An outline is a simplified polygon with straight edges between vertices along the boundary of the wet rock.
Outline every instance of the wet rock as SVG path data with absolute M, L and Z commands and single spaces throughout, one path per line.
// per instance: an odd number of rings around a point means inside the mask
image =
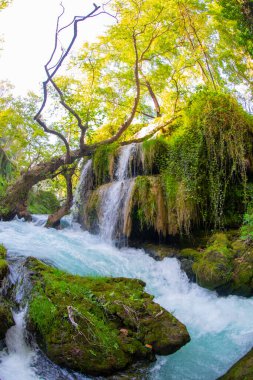
M 12 315 L 11 309 L 9 304 L 0 297 L 0 340 L 4 339 L 7 331 L 10 327 L 14 325 L 14 321 Z
M 219 380 L 252 380 L 253 378 L 253 349 L 250 350 L 245 356 L 232 366 L 230 370 L 223 376 L 218 379 Z
M 33 284 L 28 313 L 28 330 L 37 337 L 38 344 L 50 359 L 57 364 L 77 371 L 92 375 L 109 375 L 125 368 L 134 363 L 141 361 L 149 362 L 155 360 L 155 354 L 167 355 L 176 351 L 190 340 L 186 327 L 173 316 L 159 305 L 153 301 L 153 297 L 144 291 L 145 284 L 142 280 L 122 278 L 97 278 L 73 276 L 46 265 L 35 259 L 29 258 L 25 263 L 30 272 L 30 279 Z

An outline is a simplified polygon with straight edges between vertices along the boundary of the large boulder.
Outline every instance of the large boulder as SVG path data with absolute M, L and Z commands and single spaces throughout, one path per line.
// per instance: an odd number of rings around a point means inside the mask
M 235 254 L 227 237 L 224 233 L 216 233 L 212 238 L 209 245 L 203 253 L 193 265 L 193 270 L 196 276 L 197 281 L 199 285 L 207 288 L 211 290 L 216 290 L 220 288 L 225 287 L 229 284 L 232 279 L 233 265 L 233 259 Z
M 29 304 L 27 325 L 30 332 L 36 336 L 39 346 L 52 361 L 62 366 L 84 373 L 92 375 L 108 375 L 125 368 L 131 364 L 140 360 L 151 361 L 155 360 L 155 354 L 167 355 L 176 351 L 190 340 L 186 327 L 171 314 L 153 301 L 153 297 L 144 291 L 145 283 L 140 280 L 123 278 L 106 278 L 74 276 L 48 266 L 33 258 L 29 258 L 26 262 L 33 288 Z
M 177 253 L 177 256 L 181 262 L 181 268 L 186 271 L 189 278 L 196 281 L 200 286 L 207 288 L 211 290 L 215 290 L 220 294 L 233 294 L 248 297 L 253 296 L 253 245 L 226 233 L 217 233 L 212 236 L 204 250 L 184 249 Z
M 253 349 L 250 350 L 247 354 L 231 367 L 229 371 L 223 376 L 218 379 L 219 380 L 252 380 L 253 378 Z

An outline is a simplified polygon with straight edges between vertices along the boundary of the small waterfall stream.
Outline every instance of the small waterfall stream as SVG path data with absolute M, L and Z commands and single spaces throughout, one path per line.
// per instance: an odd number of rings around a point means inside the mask
M 1 380 L 33 380 L 38 379 L 32 367 L 36 354 L 25 342 L 25 323 L 24 319 L 26 311 L 25 308 L 19 312 L 14 312 L 13 314 L 15 325 L 9 329 L 6 335 L 6 344 L 7 348 L 0 355 L 0 376 Z

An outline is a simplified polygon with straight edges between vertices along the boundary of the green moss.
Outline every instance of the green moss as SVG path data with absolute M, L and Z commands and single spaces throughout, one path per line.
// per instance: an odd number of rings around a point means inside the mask
M 5 247 L 1 244 L 0 245 L 0 259 L 5 259 L 6 257 L 7 251 Z
M 148 140 L 144 142 L 142 146 L 144 155 L 145 170 L 146 174 L 155 174 L 159 173 L 163 170 L 167 160 L 169 145 L 167 140 L 162 137 L 158 137 L 160 138 L 152 139 Z
M 97 149 L 96 150 L 93 156 L 93 160 L 92 161 L 93 165 L 93 169 L 95 176 L 96 181 L 96 185 L 98 186 L 104 183 L 109 182 L 112 176 L 114 161 L 115 156 L 118 149 L 118 144 L 114 143 L 116 144 L 106 145 L 102 146 Z
M 252 380 L 253 376 L 253 348 L 252 350 L 248 352 L 245 356 L 236 363 L 233 366 L 225 375 L 219 378 L 219 380 Z
M 39 343 L 50 359 L 60 365 L 89 374 L 98 375 L 106 375 L 125 367 L 138 359 L 154 360 L 154 352 L 145 346 L 148 334 L 152 331 L 156 351 L 166 353 L 175 351 L 189 340 L 189 336 L 184 326 L 166 311 L 152 301 L 153 297 L 144 292 L 144 283 L 140 280 L 120 278 L 103 278 L 74 276 L 47 266 L 35 259 L 29 258 L 26 264 L 30 270 L 33 289 L 28 312 L 29 316 L 28 325 L 29 329 L 36 332 Z M 164 331 L 164 337 L 160 339 L 160 328 L 162 324 Z
M 179 254 L 180 258 L 190 259 L 196 261 L 201 257 L 201 252 L 198 251 L 194 249 L 190 248 L 181 249 Z
M 227 237 L 224 233 L 218 233 L 213 236 L 209 244 L 206 249 L 203 253 L 198 261 L 193 264 L 193 270 L 196 275 L 197 282 L 202 286 L 212 290 L 216 289 L 223 286 L 227 286 L 232 281 L 233 267 L 233 260 L 235 253 L 232 249 L 231 245 Z
M 33 214 L 53 214 L 60 206 L 59 200 L 57 198 L 54 193 L 53 193 L 49 191 L 40 190 L 38 191 L 33 191 L 29 193 L 28 204 L 28 211 Z
M 136 178 L 132 196 L 131 209 L 132 207 L 132 217 L 135 221 L 138 227 L 141 231 L 145 230 L 152 229 L 160 235 L 166 236 L 167 232 L 168 218 L 166 207 L 164 200 L 163 187 L 162 189 L 161 180 L 159 176 L 140 176 Z
M 246 183 L 246 175 L 245 156 L 250 153 L 251 149 L 248 143 L 248 134 L 252 128 L 253 122 L 233 98 L 228 94 L 203 90 L 196 94 L 190 101 L 189 106 L 182 116 L 181 122 L 168 139 L 167 156 L 163 158 L 164 162 L 160 169 L 167 200 L 169 214 L 174 213 L 180 231 L 188 234 L 194 225 L 211 226 L 219 228 L 225 225 L 231 225 L 240 223 L 240 216 L 243 212 L 243 205 L 245 201 Z

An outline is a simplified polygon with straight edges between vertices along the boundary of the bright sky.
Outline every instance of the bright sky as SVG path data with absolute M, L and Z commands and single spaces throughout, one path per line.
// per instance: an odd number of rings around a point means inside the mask
M 43 67 L 51 55 L 54 43 L 54 36 L 57 17 L 60 11 L 60 0 L 13 0 L 13 3 L 7 8 L 0 12 L 0 34 L 4 38 L 3 49 L 0 53 L 0 80 L 8 80 L 15 85 L 15 93 L 19 95 L 25 95 L 28 89 L 38 93 L 41 90 L 40 83 L 44 78 L 44 71 Z M 79 32 L 75 47 L 80 47 L 83 42 L 87 40 L 94 40 L 96 35 L 100 34 L 111 21 L 110 16 L 100 15 L 99 17 L 88 20 L 79 25 Z M 74 15 L 87 15 L 93 8 L 93 0 L 62 0 L 65 7 L 65 17 L 62 19 L 64 24 L 70 22 Z M 101 1 L 97 1 L 97 5 L 101 5 Z M 62 42 L 66 44 L 66 37 Z

